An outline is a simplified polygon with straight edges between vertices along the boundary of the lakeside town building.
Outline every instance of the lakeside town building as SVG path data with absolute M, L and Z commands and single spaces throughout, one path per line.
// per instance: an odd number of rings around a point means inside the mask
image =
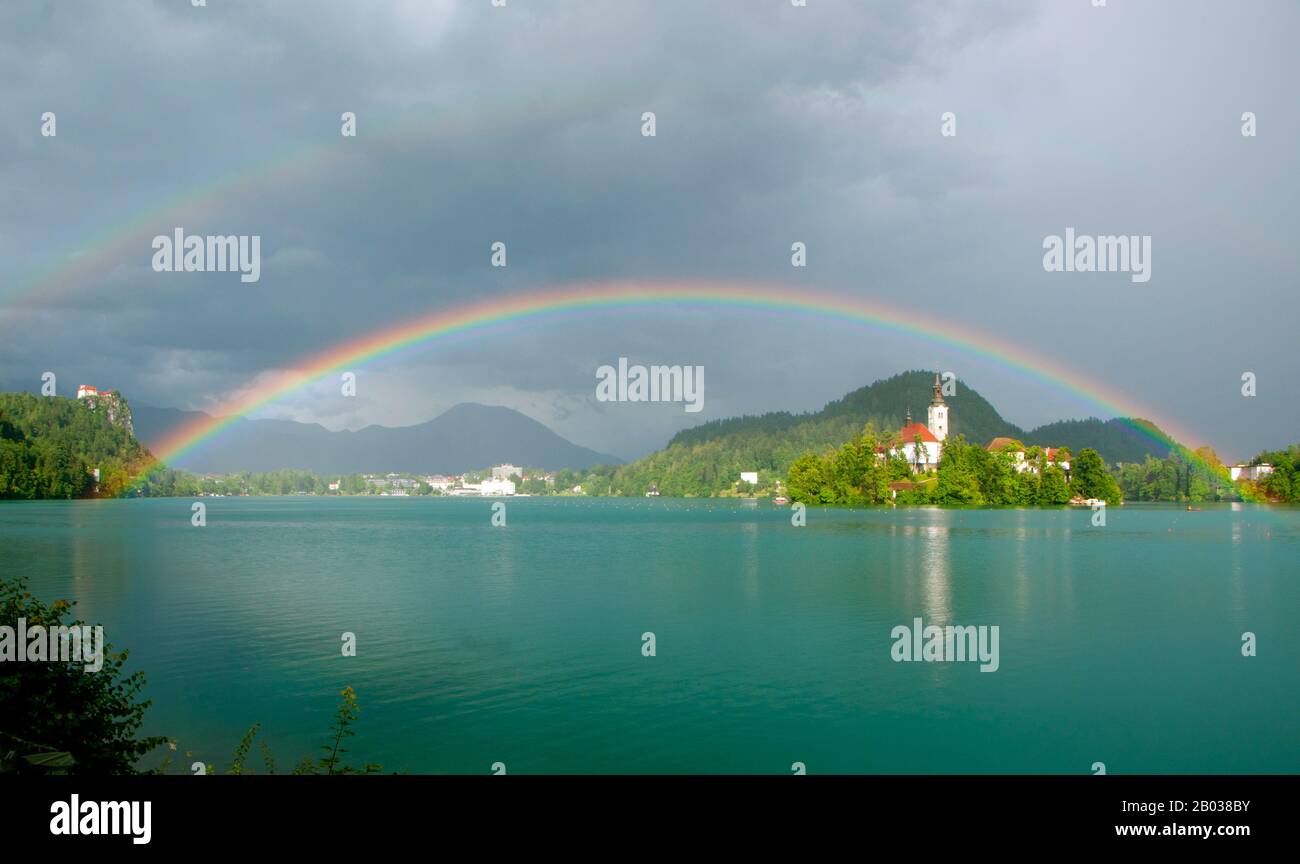
M 1233 482 L 1242 481 L 1258 482 L 1274 472 L 1273 466 L 1268 463 L 1263 463 L 1251 465 L 1240 463 L 1229 467 L 1230 478 Z

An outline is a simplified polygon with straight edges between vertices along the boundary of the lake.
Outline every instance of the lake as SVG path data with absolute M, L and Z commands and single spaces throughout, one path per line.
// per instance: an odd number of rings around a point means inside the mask
M 808 510 L 806 527 L 792 527 L 789 508 L 734 500 L 510 498 L 504 527 L 494 527 L 489 498 L 205 498 L 207 526 L 192 527 L 190 499 L 0 503 L 0 568 L 27 577 L 36 596 L 77 600 L 77 614 L 131 653 L 128 669 L 145 671 L 152 705 L 144 732 L 177 740 L 175 772 L 197 759 L 225 769 L 244 730 L 259 721 L 283 772 L 324 743 L 341 688 L 353 686 L 362 709 L 351 757 L 414 773 L 488 773 L 498 761 L 510 772 L 788 772 L 801 761 L 810 773 L 1089 773 L 1101 761 L 1109 773 L 1300 772 L 1300 511 L 1251 505 L 1205 505 L 1203 510 L 1135 504 L 1109 508 L 1104 528 L 1085 510 Z M 923 624 L 998 627 L 998 669 L 983 673 L 978 662 L 895 662 L 893 630 Z M 1241 653 L 1246 631 L 1257 636 L 1257 657 Z M 340 652 L 345 631 L 356 636 L 356 657 Z M 646 633 L 653 633 L 654 656 L 643 656 Z

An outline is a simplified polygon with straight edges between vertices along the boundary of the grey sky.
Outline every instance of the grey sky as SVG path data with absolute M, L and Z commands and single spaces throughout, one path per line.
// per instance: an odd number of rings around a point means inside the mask
M 1300 172 L 1295 98 L 1300 7 L 1292 2 L 1091 1 L 958 3 L 762 2 L 577 2 L 458 0 L 245 3 L 211 0 L 205 9 L 178 2 L 6 4 L 0 25 L 0 388 L 36 390 L 42 370 L 56 370 L 63 394 L 83 381 L 120 389 L 137 402 L 210 410 L 261 376 L 335 343 L 436 309 L 577 280 L 711 278 L 806 286 L 920 310 L 1073 366 L 1234 459 L 1300 439 L 1300 388 L 1295 377 Z M 463 400 L 515 406 L 578 443 L 629 458 L 661 446 L 676 429 L 712 418 L 776 409 L 811 410 L 853 388 L 904 369 L 941 364 L 987 395 L 1009 420 L 1024 426 L 1100 412 L 1071 394 L 937 342 L 850 324 L 756 311 L 665 310 L 532 319 L 449 340 L 359 369 L 358 397 L 342 399 L 333 380 L 284 400 L 267 413 L 342 427 L 420 422 Z M 594 402 L 595 367 L 618 359 L 706 366 L 705 411 L 688 415 L 678 406 Z M 179 226 L 200 234 L 261 234 L 262 281 L 244 285 L 232 274 L 154 274 L 149 239 Z M 1041 242 L 1070 226 L 1085 234 L 1152 234 L 1153 278 L 1137 285 L 1125 274 L 1044 273 Z M 509 244 L 509 268 L 489 268 L 489 245 Z M 809 267 L 789 266 L 792 241 L 808 243 Z M 357 112 L 358 137 L 339 137 L 341 112 Z M 640 137 L 642 111 L 657 112 L 658 136 Z M 1241 372 L 1257 373 L 1259 396 L 1240 396 Z M 44 111 L 57 113 L 57 138 L 39 136 Z M 1241 137 L 1242 112 L 1258 115 L 1258 137 Z M 956 112 L 958 136 L 939 135 L 942 112 Z

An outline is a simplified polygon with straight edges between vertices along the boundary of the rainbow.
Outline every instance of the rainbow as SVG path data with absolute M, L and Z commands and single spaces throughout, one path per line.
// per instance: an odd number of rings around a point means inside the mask
M 81 238 L 77 245 L 49 262 L 0 287 L 0 325 L 13 322 L 27 297 L 45 298 L 76 289 L 112 270 L 113 264 L 134 258 L 148 263 L 152 254 L 151 239 L 160 233 L 169 234 L 179 223 L 198 233 L 242 233 L 234 231 L 206 231 L 227 209 L 248 204 L 272 190 L 290 188 L 296 183 L 318 185 L 322 178 L 350 171 L 349 159 L 382 158 L 384 154 L 405 149 L 425 150 L 431 146 L 469 146 L 476 140 L 506 136 L 537 123 L 539 104 L 528 98 L 488 100 L 473 112 L 444 110 L 444 106 L 420 105 L 387 114 L 372 113 L 363 107 L 358 113 L 358 135 L 347 139 L 337 133 L 341 115 L 331 115 L 319 139 L 283 143 L 265 157 L 248 161 L 149 206 L 138 209 L 133 217 L 106 225 L 101 231 Z M 551 114 L 587 116 L 601 107 L 589 93 L 550 93 L 544 107 Z
M 469 333 L 508 322 L 598 310 L 651 308 L 752 309 L 817 316 L 863 324 L 933 340 L 1009 368 L 1030 379 L 1070 393 L 1102 413 L 1119 418 L 1142 417 L 1170 433 L 1162 436 L 1144 424 L 1124 420 L 1140 435 L 1166 448 L 1171 446 L 1195 459 L 1176 439 L 1193 440 L 1114 391 L 1039 354 L 998 341 L 974 329 L 875 301 L 807 289 L 717 281 L 607 281 L 572 284 L 540 291 L 500 297 L 408 319 L 323 350 L 233 396 L 216 408 L 216 415 L 176 427 L 156 448 L 155 456 L 163 463 L 175 461 L 216 437 L 240 419 L 326 376 L 456 334 Z
M 660 282 L 608 281 L 570 285 L 533 293 L 514 295 L 431 313 L 342 343 L 306 358 L 216 406 L 216 417 L 176 428 L 157 448 L 156 458 L 163 464 L 180 458 L 219 435 L 235 421 L 331 373 L 446 337 L 516 320 L 602 309 L 649 307 L 734 308 L 764 309 L 856 322 L 929 339 L 987 359 L 1074 396 L 1105 415 L 1122 418 L 1137 434 L 1163 447 L 1176 447 L 1187 459 L 1202 461 L 1177 441 L 1194 439 L 1116 392 L 1041 355 L 997 341 L 973 329 L 875 301 L 809 290 L 725 282 Z M 464 143 L 529 125 L 537 108 L 532 102 L 504 103 L 497 99 L 474 115 L 440 111 L 433 105 L 373 119 L 362 112 L 359 139 L 344 139 L 331 133 L 311 143 L 294 142 L 280 148 L 268 158 L 243 165 L 140 212 L 128 221 L 111 224 L 41 270 L 0 288 L 0 326 L 11 323 L 26 295 L 45 297 L 74 288 L 109 269 L 113 262 L 150 251 L 150 238 L 183 222 L 196 229 L 226 209 L 276 186 L 316 182 L 321 175 L 344 168 L 363 138 L 385 147 L 425 148 L 431 143 Z M 591 113 L 591 97 L 574 93 L 548 102 L 549 111 Z M 1144 417 L 1170 433 L 1167 437 L 1129 418 Z

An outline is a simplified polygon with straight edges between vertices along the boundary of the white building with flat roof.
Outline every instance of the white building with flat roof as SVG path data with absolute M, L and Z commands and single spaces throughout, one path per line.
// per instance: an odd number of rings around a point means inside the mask
M 1267 462 L 1256 465 L 1237 464 L 1229 468 L 1231 481 L 1243 480 L 1257 482 L 1273 472 L 1273 466 Z
M 480 484 L 480 494 L 484 496 L 510 496 L 516 494 L 516 487 L 514 483 L 507 479 L 489 479 Z

